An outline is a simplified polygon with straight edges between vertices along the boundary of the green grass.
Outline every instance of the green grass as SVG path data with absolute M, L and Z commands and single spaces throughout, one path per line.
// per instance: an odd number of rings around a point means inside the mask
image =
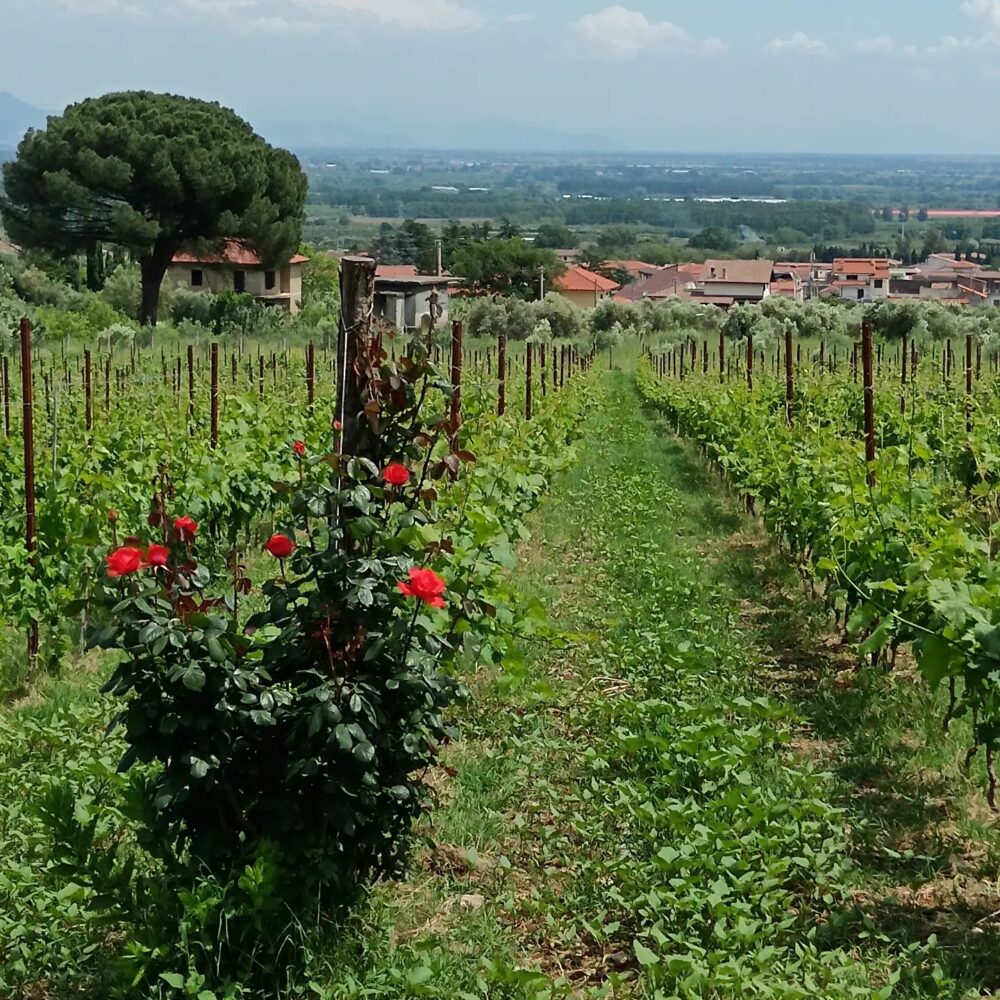
M 860 672 L 788 565 L 689 448 L 643 412 L 626 373 L 606 377 L 575 466 L 560 477 L 532 521 L 533 538 L 522 546 L 517 583 L 547 613 L 522 640 L 524 660 L 503 673 L 473 672 L 462 740 L 447 748 L 430 779 L 440 804 L 420 828 L 410 878 L 402 884 L 379 884 L 336 935 L 301 934 L 301 976 L 281 997 L 536 1000 L 555 998 L 966 998 L 1000 985 L 995 915 L 998 842 L 992 818 L 983 807 L 980 775 L 961 775 L 962 722 L 945 738 L 929 696 L 906 675 Z M 31 960 L 73 971 L 72 943 L 85 938 L 64 901 L 30 887 L 44 866 L 44 848 L 26 802 L 48 776 L 74 769 L 83 788 L 106 779 L 85 762 L 117 758 L 99 737 L 102 713 L 89 684 L 59 683 L 6 719 L 20 734 L 0 751 L 0 832 L 30 844 L 24 869 L 0 866 L 0 907 L 34 898 L 37 911 L 29 936 Z

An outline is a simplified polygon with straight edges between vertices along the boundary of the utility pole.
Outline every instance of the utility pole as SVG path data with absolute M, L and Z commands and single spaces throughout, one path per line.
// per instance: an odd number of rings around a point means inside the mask
M 437 259 L 437 276 L 440 277 L 443 275 L 443 240 L 439 237 L 436 241 Z
M 539 268 L 540 286 L 540 300 L 544 300 L 545 296 L 545 273 L 544 266 Z

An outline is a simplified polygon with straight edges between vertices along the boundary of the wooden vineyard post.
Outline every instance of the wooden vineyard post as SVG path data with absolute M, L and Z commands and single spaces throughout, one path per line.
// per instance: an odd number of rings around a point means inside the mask
M 497 412 L 499 416 L 504 416 L 506 408 L 506 388 L 507 366 L 506 343 L 506 334 L 500 333 L 498 339 L 498 397 Z
M 866 321 L 862 324 L 862 353 L 865 433 L 865 455 L 867 471 L 867 481 L 869 486 L 874 486 L 875 482 L 874 464 L 876 456 L 874 420 L 874 395 L 873 372 L 872 329 L 870 322 Z
M 8 356 L 4 355 L 2 359 L 2 366 L 0 366 L 0 380 L 2 380 L 3 408 L 3 420 L 5 437 L 9 439 L 11 430 L 10 423 L 10 385 L 9 362 Z
M 105 361 L 104 378 L 104 409 L 106 415 L 110 413 L 110 397 L 111 391 L 110 387 L 111 375 L 111 359 L 110 357 Z
M 314 344 L 310 341 L 307 347 L 306 364 L 307 401 L 310 411 L 313 410 L 315 399 L 315 351 Z M 263 357 L 261 360 L 261 374 L 263 380 L 264 364 Z
M 371 334 L 371 319 L 373 314 L 376 261 L 368 257 L 347 256 L 341 260 L 340 281 L 342 306 L 338 339 L 337 364 L 338 379 L 334 420 L 341 429 L 339 454 L 355 457 L 360 441 L 365 393 L 369 378 L 365 360 Z
M 551 358 L 551 379 L 552 389 L 554 393 L 559 390 L 560 386 L 559 382 L 558 355 L 558 350 L 553 344 Z
M 973 338 L 971 334 L 966 334 L 966 432 L 971 435 L 973 422 Z
M 525 409 L 525 417 L 528 421 L 532 419 L 532 392 L 533 370 L 533 345 L 528 342 L 526 353 L 526 364 Z
M 564 388 L 565 384 L 568 348 L 564 344 L 560 353 L 560 388 Z
M 218 447 L 219 429 L 219 350 L 218 343 L 212 342 L 211 347 L 210 417 L 210 444 L 213 451 Z
M 747 341 L 747 384 L 748 390 L 752 391 L 753 387 L 753 365 L 754 361 L 753 340 L 753 334 L 749 331 Z
M 901 352 L 901 385 L 900 408 L 900 413 L 905 415 L 906 407 L 906 391 L 908 372 L 908 341 L 905 332 L 902 339 Z
M 190 434 L 194 433 L 195 395 L 194 346 L 189 344 L 187 348 L 188 388 L 188 415 L 190 426 Z
M 720 330 L 719 339 L 719 378 L 720 384 L 725 383 L 726 369 L 725 342 L 725 334 Z
M 27 318 L 21 318 L 20 333 L 22 392 L 22 421 L 24 461 L 25 527 L 25 541 L 32 573 L 37 570 L 36 539 L 36 514 L 33 415 L 33 389 L 31 343 L 31 327 Z M 29 631 L 27 644 L 29 667 L 33 669 L 37 660 L 39 649 L 39 632 L 37 620 L 33 619 Z
M 708 342 L 707 339 L 703 341 L 703 375 L 707 375 L 709 371 L 709 351 Z
M 92 381 L 91 354 L 90 350 L 85 350 L 84 357 L 85 420 L 85 428 L 89 433 L 92 429 L 93 423 L 92 394 Z
M 265 379 L 266 381 L 265 366 L 263 356 L 259 355 L 258 358 L 257 375 L 258 391 L 259 398 L 263 400 L 265 396 Z M 253 367 L 251 362 L 251 380 Z
M 825 365 L 825 341 L 820 340 L 819 351 L 819 371 L 822 375 Z
M 457 442 L 458 432 L 461 425 L 461 399 L 463 352 L 463 325 L 461 321 L 453 321 L 452 328 L 451 381 L 452 385 L 451 412 L 451 427 L 453 444 Z
M 786 422 L 790 428 L 793 424 L 794 383 L 792 342 L 792 330 L 790 324 L 786 326 L 784 352 L 786 383 Z

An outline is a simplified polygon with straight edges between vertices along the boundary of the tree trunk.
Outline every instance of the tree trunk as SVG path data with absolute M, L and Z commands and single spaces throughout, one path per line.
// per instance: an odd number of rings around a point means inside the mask
M 141 300 L 139 314 L 139 323 L 144 326 L 155 326 L 157 322 L 160 291 L 164 276 L 175 251 L 175 247 L 156 244 L 150 254 L 140 259 L 141 281 Z

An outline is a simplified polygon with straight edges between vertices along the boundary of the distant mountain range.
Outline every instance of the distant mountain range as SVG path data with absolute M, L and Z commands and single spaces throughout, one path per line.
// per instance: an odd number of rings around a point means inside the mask
M 580 153 L 623 152 L 621 144 L 606 136 L 580 134 L 542 127 L 524 126 L 501 120 L 458 122 L 449 117 L 442 121 L 430 116 L 426 122 L 397 121 L 374 115 L 360 127 L 354 122 L 307 115 L 291 120 L 284 116 L 272 120 L 266 113 L 255 115 L 251 109 L 243 108 L 239 112 L 251 122 L 257 131 L 271 141 L 297 150 L 316 149 L 450 149 L 468 151 Z M 14 150 L 28 128 L 44 126 L 48 113 L 25 102 L 7 92 L 0 91 L 0 150 Z
M 0 91 L 0 149 L 15 148 L 29 128 L 44 126 L 47 113 L 24 102 L 8 92 Z

